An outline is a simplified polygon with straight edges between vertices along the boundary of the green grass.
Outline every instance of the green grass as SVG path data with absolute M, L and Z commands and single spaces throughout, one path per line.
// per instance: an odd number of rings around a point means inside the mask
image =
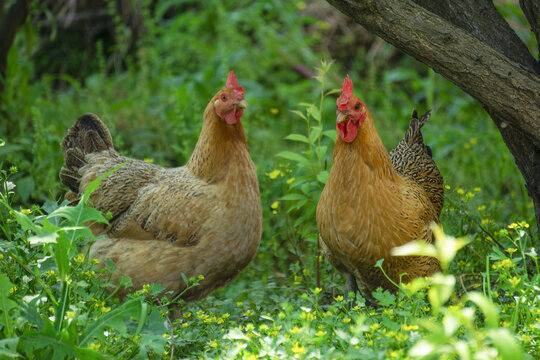
M 358 49 L 354 58 L 339 58 L 330 66 L 329 54 L 314 51 L 328 27 L 324 22 L 298 13 L 305 3 L 284 1 L 236 2 L 215 0 L 203 12 L 192 2 L 178 2 L 179 14 L 164 20 L 165 3 L 159 2 L 155 17 L 145 13 L 146 34 L 141 40 L 136 59 L 128 59 L 123 70 L 114 71 L 106 65 L 110 52 L 98 43 L 94 53 L 86 54 L 92 70 L 82 74 L 47 74 L 34 54 L 44 43 L 35 24 L 19 35 L 10 55 L 7 91 L 1 108 L 10 118 L 0 123 L 2 173 L 0 179 L 0 357 L 55 358 L 69 357 L 92 358 L 170 358 L 173 352 L 175 358 L 359 358 L 363 359 L 448 358 L 535 358 L 540 356 L 538 238 L 533 212 L 520 175 L 495 126 L 478 103 L 443 78 L 406 56 L 384 63 L 365 61 L 364 49 Z M 253 159 L 257 166 L 263 206 L 264 228 L 259 254 L 234 282 L 199 302 L 180 305 L 180 319 L 163 316 L 169 299 L 159 295 L 159 287 L 146 287 L 121 304 L 97 280 L 96 263 L 80 252 L 80 245 L 93 239 L 82 227 L 81 214 L 97 221 L 105 219 L 82 204 L 75 208 L 64 207 L 58 173 L 63 161 L 59 143 L 68 129 L 83 112 L 95 112 L 106 122 L 121 153 L 167 166 L 183 166 L 194 147 L 202 124 L 202 112 L 209 99 L 222 87 L 229 69 L 234 69 L 250 106 L 243 118 Z M 343 277 L 318 255 L 314 209 L 331 163 L 335 125 L 335 90 L 348 72 L 356 91 L 370 109 L 384 142 L 389 150 L 403 137 L 413 108 L 435 111 L 422 131 L 445 180 L 445 206 L 440 219 L 446 234 L 467 239 L 442 275 L 406 286 L 395 295 L 377 292 L 378 306 L 368 307 L 360 297 L 351 309 L 343 301 Z M 294 69 L 301 64 L 320 76 L 316 79 L 305 78 Z M 453 247 L 452 237 L 440 240 L 445 249 Z M 345 47 L 354 46 L 345 39 L 333 39 Z M 194 287 L 198 279 L 185 279 Z M 125 48 L 118 39 L 118 52 Z

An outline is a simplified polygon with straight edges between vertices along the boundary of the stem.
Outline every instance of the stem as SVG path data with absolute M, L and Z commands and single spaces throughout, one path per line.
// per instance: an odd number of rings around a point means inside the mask
M 23 260 L 10 251 L 8 251 L 9 256 L 13 258 L 20 266 L 30 274 L 34 276 L 35 280 L 41 285 L 55 306 L 59 305 L 54 296 L 46 284 L 42 281 L 40 277 L 35 275 L 27 266 L 23 261 Z

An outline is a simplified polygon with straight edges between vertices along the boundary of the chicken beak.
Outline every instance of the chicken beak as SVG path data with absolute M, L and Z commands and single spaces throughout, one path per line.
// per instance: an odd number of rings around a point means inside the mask
M 246 101 L 244 100 L 242 100 L 238 102 L 235 102 L 235 106 L 236 104 L 239 108 L 244 109 L 248 108 L 248 105 Z
M 342 113 L 343 112 L 338 111 L 337 116 L 337 123 L 340 123 L 344 122 L 347 118 L 347 116 Z

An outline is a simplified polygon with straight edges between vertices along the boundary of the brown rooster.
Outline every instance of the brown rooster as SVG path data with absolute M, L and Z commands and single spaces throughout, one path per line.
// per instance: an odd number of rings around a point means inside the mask
M 65 197 L 73 200 L 83 193 L 89 182 L 121 164 L 126 164 L 102 180 L 99 188 L 91 195 L 92 206 L 103 212 L 109 212 L 113 215 L 108 226 L 95 225 L 91 228 L 95 235 L 103 235 L 91 246 L 90 257 L 104 262 L 107 258 L 114 261 L 118 272 L 113 275 L 113 280 L 123 275 L 130 276 L 136 290 L 146 284 L 159 283 L 175 295 L 185 290 L 186 286 L 181 274 L 190 277 L 205 276 L 201 283 L 184 294 L 184 300 L 196 300 L 225 285 L 237 276 L 253 258 L 259 246 L 262 230 L 262 213 L 260 195 L 255 167 L 250 157 L 246 138 L 241 120 L 246 103 L 243 88 L 238 85 L 235 75 L 231 70 L 225 87 L 215 95 L 205 109 L 202 131 L 190 159 L 185 166 L 177 168 L 165 168 L 119 155 L 115 149 L 108 129 L 98 117 L 89 113 L 79 118 L 62 142 L 66 162 L 60 173 L 60 180 L 72 190 Z
M 395 291 L 395 287 L 374 264 L 380 259 L 384 259 L 383 268 L 390 279 L 395 283 L 406 282 L 416 277 L 430 275 L 441 270 L 437 258 L 418 256 L 399 257 L 390 255 L 391 249 L 417 239 L 423 239 L 428 242 L 433 242 L 433 235 L 430 229 L 430 222 L 437 222 L 443 205 L 442 177 L 431 156 L 431 149 L 424 144 L 420 129 L 429 117 L 428 113 L 419 118 L 414 110 L 408 130 L 398 146 L 389 154 L 383 144 L 368 109 L 358 97 L 353 95 L 353 84 L 348 75 L 343 84 L 342 94 L 337 101 L 337 135 L 335 144 L 333 165 L 317 207 L 317 219 L 321 250 L 330 263 L 347 276 L 345 294 L 356 291 L 356 278 L 363 293 L 370 300 L 372 291 L 379 287 Z

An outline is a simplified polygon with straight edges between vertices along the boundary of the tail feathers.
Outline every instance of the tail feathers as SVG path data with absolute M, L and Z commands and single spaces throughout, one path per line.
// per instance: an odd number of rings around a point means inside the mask
M 429 118 L 431 114 L 431 110 L 428 111 L 419 118 L 418 114 L 416 109 L 414 109 L 411 115 L 411 119 L 409 127 L 405 135 L 404 140 L 411 147 L 416 144 L 420 144 L 427 148 L 426 151 L 431 157 L 431 149 L 424 144 L 423 139 L 421 132 L 422 126 L 426 123 Z
M 74 148 L 80 149 L 82 151 L 86 154 L 104 150 L 114 147 L 110 133 L 105 124 L 94 114 L 85 114 L 78 119 L 74 126 L 70 128 L 62 143 L 62 147 L 64 151 Z
M 111 135 L 105 124 L 94 114 L 85 114 L 79 118 L 75 124 L 68 131 L 62 142 L 62 147 L 65 159 L 65 165 L 60 172 L 60 179 L 63 184 L 69 187 L 74 194 L 79 194 L 80 178 L 79 169 L 86 164 L 85 157 L 88 154 L 114 148 Z

